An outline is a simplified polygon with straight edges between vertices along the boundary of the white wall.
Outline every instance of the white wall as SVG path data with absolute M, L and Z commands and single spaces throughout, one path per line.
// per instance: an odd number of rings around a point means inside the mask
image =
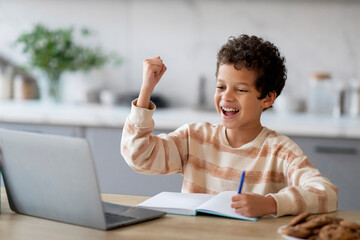
M 260 1 L 232 0 L 221 1 L 189 0 L 73 0 L 0 0 L 0 53 L 18 62 L 24 61 L 17 50 L 9 46 L 22 31 L 31 29 L 34 23 L 41 22 L 51 27 L 86 26 L 96 31 L 95 44 L 100 44 L 107 51 L 115 50 L 124 57 L 124 63 L 118 70 L 108 66 L 98 74 L 98 86 L 111 88 L 121 92 L 138 91 L 141 85 L 142 59 L 160 55 L 169 69 L 162 81 L 157 87 L 156 91 L 165 95 L 174 105 L 189 106 L 196 106 L 199 76 L 204 75 L 207 79 L 207 90 L 210 103 L 215 85 L 216 53 L 229 36 L 245 33 L 258 35 L 275 43 L 286 57 L 288 72 L 288 80 L 284 93 L 305 98 L 307 89 L 307 82 L 309 74 L 314 71 L 330 71 L 335 78 L 347 80 L 353 77 L 360 78 L 360 1 L 339 1 L 277 0 Z

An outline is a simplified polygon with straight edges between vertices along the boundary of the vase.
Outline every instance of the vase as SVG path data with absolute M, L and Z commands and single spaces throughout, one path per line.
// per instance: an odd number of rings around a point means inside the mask
M 50 101 L 55 102 L 60 102 L 61 100 L 60 82 L 60 79 L 48 79 L 48 90 L 47 88 L 48 93 L 48 97 Z
M 52 74 L 42 72 L 42 73 L 38 74 L 38 83 L 40 90 L 40 97 L 42 102 L 47 103 L 57 103 L 61 102 L 61 87 L 60 74 Z

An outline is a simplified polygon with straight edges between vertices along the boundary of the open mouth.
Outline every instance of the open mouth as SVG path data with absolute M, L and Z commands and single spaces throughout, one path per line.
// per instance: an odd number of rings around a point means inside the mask
M 224 116 L 230 116 L 228 117 L 236 115 L 239 111 L 239 109 L 233 108 L 229 108 L 221 107 L 222 112 Z

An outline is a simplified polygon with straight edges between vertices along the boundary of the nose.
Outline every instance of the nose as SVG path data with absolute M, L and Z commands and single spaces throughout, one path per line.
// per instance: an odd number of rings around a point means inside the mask
M 227 89 L 227 90 L 223 92 L 223 99 L 226 101 L 232 101 L 234 100 L 234 96 L 233 92 L 229 89 Z

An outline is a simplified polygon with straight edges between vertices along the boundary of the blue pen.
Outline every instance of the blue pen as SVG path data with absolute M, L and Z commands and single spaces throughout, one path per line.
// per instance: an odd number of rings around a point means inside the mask
M 245 178 L 245 171 L 243 171 L 242 174 L 239 187 L 238 192 L 238 194 L 241 194 L 242 189 L 244 180 Z

